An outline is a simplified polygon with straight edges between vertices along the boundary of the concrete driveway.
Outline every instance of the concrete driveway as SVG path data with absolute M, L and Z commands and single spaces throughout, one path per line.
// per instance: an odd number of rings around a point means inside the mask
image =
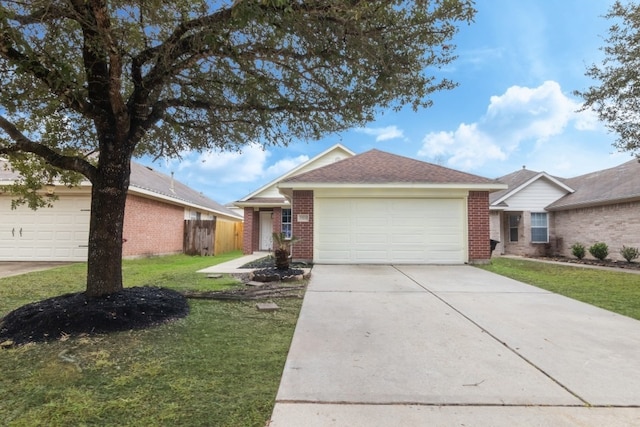
M 14 276 L 31 272 L 45 270 L 56 267 L 69 264 L 71 263 L 66 262 L 21 262 L 0 261 L 0 278 Z
M 640 425 L 640 322 L 469 266 L 336 266 L 316 265 L 314 269 L 295 332 L 276 400 L 270 427 L 299 426 L 615 426 Z

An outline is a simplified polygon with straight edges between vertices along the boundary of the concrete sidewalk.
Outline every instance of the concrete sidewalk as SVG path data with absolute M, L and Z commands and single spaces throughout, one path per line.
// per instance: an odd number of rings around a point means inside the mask
M 640 425 L 640 322 L 469 266 L 330 266 L 316 265 L 307 291 L 282 378 L 270 426 L 503 426 L 567 426 Z
M 197 271 L 197 273 L 213 274 L 214 273 L 225 273 L 229 274 L 236 273 L 248 273 L 254 270 L 252 269 L 241 269 L 240 267 L 248 263 L 270 255 L 270 252 L 255 252 L 252 254 L 243 256 L 230 261 L 226 262 L 202 269 Z

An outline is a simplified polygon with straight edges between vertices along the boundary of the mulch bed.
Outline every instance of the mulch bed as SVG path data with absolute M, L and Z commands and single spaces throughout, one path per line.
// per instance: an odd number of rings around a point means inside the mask
M 240 268 L 252 269 L 275 268 L 275 258 L 272 256 L 268 256 L 252 261 L 241 266 Z M 314 265 L 312 263 L 296 262 L 291 262 L 290 268 L 310 268 Z
M 571 264 L 588 265 L 623 269 L 640 270 L 640 263 L 634 262 L 629 263 L 625 260 L 622 261 L 606 260 L 601 261 L 596 259 L 586 259 L 578 260 L 577 258 L 573 258 L 557 256 L 558 257 L 534 257 L 531 259 L 537 259 L 553 261 L 567 263 Z
M 254 271 L 252 277 L 254 281 L 264 282 L 285 281 L 289 281 L 300 280 L 304 274 L 304 271 L 300 269 L 290 268 L 285 270 L 281 270 L 274 267 L 269 268 L 265 268 Z
M 11 312 L 0 320 L 0 347 L 7 347 L 33 342 L 51 341 L 68 336 L 89 335 L 137 329 L 142 329 L 186 316 L 189 312 L 188 300 L 181 294 L 170 289 L 155 287 L 133 287 L 102 297 L 89 298 L 83 293 L 66 294 L 26 305 Z

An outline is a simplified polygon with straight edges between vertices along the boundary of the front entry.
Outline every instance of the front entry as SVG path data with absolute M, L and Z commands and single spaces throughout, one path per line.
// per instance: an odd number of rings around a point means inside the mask
M 271 251 L 273 248 L 273 242 L 272 238 L 273 228 L 273 212 L 269 211 L 260 211 L 259 214 L 260 241 L 259 246 L 259 250 L 264 251 Z

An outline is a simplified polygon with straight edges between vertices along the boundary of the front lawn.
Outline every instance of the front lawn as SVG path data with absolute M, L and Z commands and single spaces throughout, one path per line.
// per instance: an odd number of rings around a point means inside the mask
M 498 257 L 492 259 L 491 264 L 480 266 L 480 268 L 578 300 L 621 314 L 640 320 L 640 274 L 617 272 L 587 268 L 561 265 L 525 260 Z
M 0 396 L 0 424 L 10 426 L 52 426 L 75 425 L 126 426 L 264 426 L 270 416 L 282 371 L 301 304 L 301 299 L 278 299 L 278 312 L 257 312 L 255 302 L 235 302 L 211 300 L 190 300 L 190 313 L 186 318 L 151 329 L 25 345 L 0 351 Z M 123 267 L 126 286 L 155 285 L 181 290 L 211 290 L 228 288 L 236 283 L 232 278 L 209 279 L 195 271 L 242 255 L 236 253 L 213 257 L 172 256 L 125 261 Z M 0 279 L 0 316 L 26 303 L 61 294 L 82 291 L 86 265 L 76 264 L 47 271 Z

